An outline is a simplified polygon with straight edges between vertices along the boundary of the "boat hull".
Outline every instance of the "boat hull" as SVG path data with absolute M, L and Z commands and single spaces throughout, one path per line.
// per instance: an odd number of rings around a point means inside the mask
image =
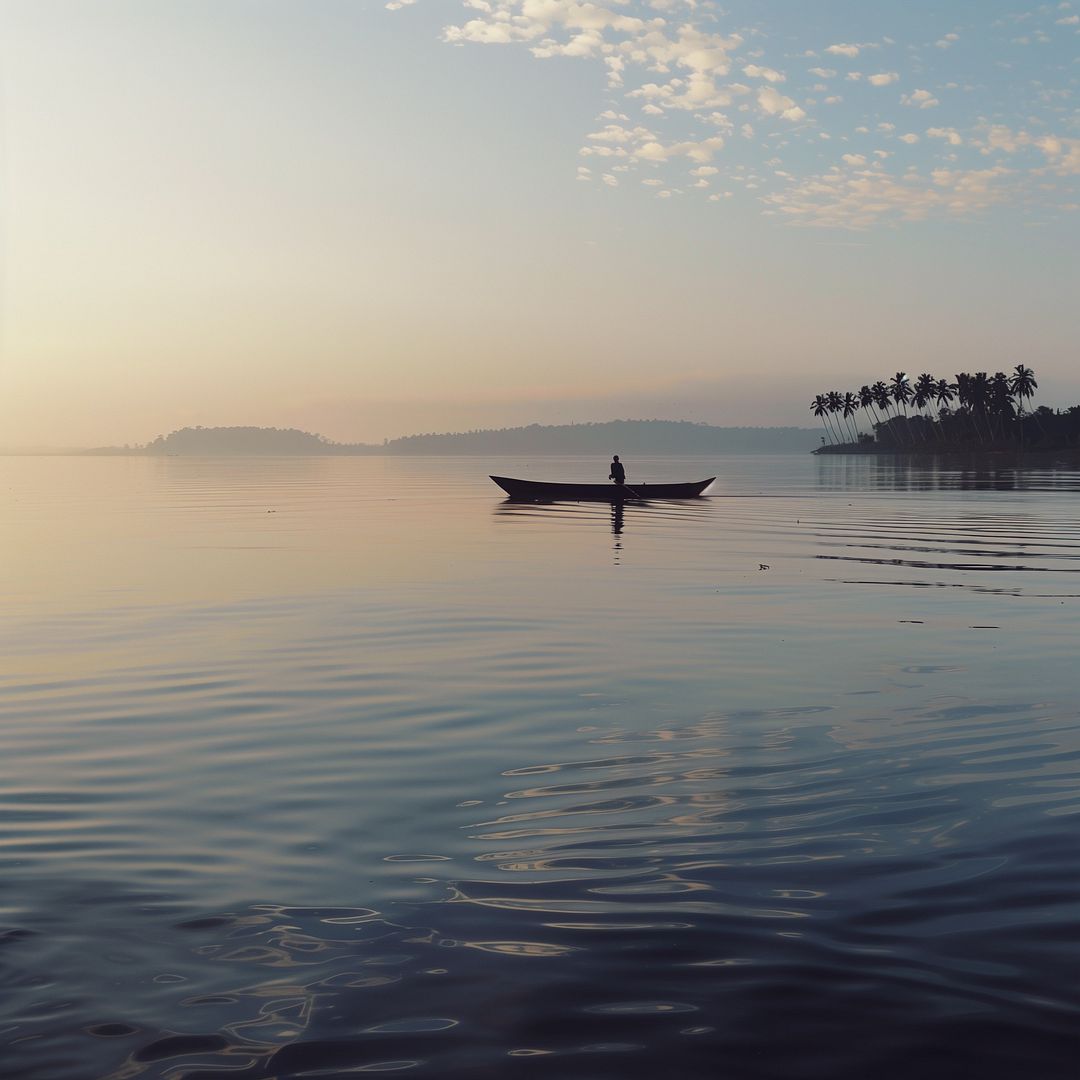
M 715 476 L 699 482 L 668 484 L 634 484 L 622 486 L 613 483 L 601 484 L 552 483 L 523 480 L 492 475 L 491 478 L 511 499 L 529 501 L 554 501 L 558 500 L 579 501 L 628 502 L 650 499 L 673 499 L 696 498 L 714 481 Z

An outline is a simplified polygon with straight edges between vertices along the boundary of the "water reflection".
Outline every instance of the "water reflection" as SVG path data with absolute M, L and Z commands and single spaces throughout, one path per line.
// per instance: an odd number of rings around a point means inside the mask
M 937 491 L 1080 491 L 1080 470 L 1068 462 L 1019 463 L 1012 456 L 997 463 L 974 457 L 913 458 L 905 455 L 827 455 L 816 458 L 816 488 L 823 491 L 861 490 L 926 492 Z
M 1068 1076 L 1079 1016 L 1072 965 L 1061 952 L 1075 918 L 1068 873 L 1074 850 L 1067 821 L 1053 827 L 1044 816 L 1076 813 L 1080 738 L 1074 723 L 1047 717 L 1044 705 L 1020 702 L 1006 706 L 937 704 L 903 716 L 803 708 L 718 713 L 691 722 L 587 732 L 589 756 L 527 763 L 503 771 L 502 812 L 464 827 L 474 847 L 472 875 L 441 880 L 442 895 L 386 913 L 367 908 L 304 908 L 268 904 L 176 922 L 171 929 L 212 973 L 212 986 L 180 998 L 169 1030 L 98 1025 L 130 1049 L 108 1080 L 154 1075 L 163 1060 L 185 1077 L 267 1080 L 409 1069 L 423 1075 L 517 1076 L 532 1057 L 528 1076 L 653 1078 L 678 1063 L 678 1075 L 703 1080 L 722 1071 L 734 1076 L 953 1077 L 959 1059 L 966 1075 L 1000 1075 L 995 1066 L 1022 1056 L 1039 1078 Z M 925 1058 L 928 1031 L 946 1064 L 943 1070 Z M 778 1058 L 774 1023 L 783 1016 L 785 1038 Z
M 624 507 L 622 503 L 617 502 L 612 504 L 611 512 L 612 528 L 613 535 L 617 537 L 622 534 L 624 523 Z
M 717 511 L 718 503 L 705 497 L 691 500 L 652 500 L 637 502 L 542 502 L 507 499 L 496 504 L 493 512 L 495 519 L 501 522 L 528 523 L 533 526 L 563 527 L 583 525 L 595 528 L 605 524 L 610 528 L 612 560 L 613 565 L 620 565 L 625 554 L 624 533 L 628 530 L 647 531 L 656 536 L 662 536 L 666 530 L 684 527 L 691 523 L 703 524 Z
M 1075 642 L 1080 515 L 1056 490 L 885 490 L 866 477 L 835 493 L 820 487 L 818 459 L 727 461 L 719 497 L 679 503 L 496 505 L 485 471 L 528 475 L 524 463 L 486 471 L 472 462 L 336 462 L 309 468 L 99 460 L 69 473 L 54 462 L 0 462 L 8 544 L 0 572 L 5 608 L 0 679 L 0 1073 L 18 1080 L 239 1080 L 409 1072 L 418 1076 L 576 1080 L 679 1078 L 1070 1076 L 1080 1049 L 1076 891 L 1080 777 Z
M 613 540 L 612 547 L 614 564 L 619 566 L 622 549 L 622 543 L 621 536 L 624 525 L 624 505 L 618 502 L 612 504 L 611 512 L 612 518 L 611 523 Z

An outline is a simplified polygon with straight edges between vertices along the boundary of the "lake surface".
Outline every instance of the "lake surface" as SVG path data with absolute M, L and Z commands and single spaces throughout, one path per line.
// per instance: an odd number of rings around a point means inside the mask
M 282 459 L 0 458 L 0 647 L 0 1076 L 22 1080 L 351 1077 L 370 1073 L 489 1078 L 1075 1077 L 1080 1049 L 1080 473 L 919 467 L 870 458 L 761 457 L 630 459 L 630 481 L 719 477 L 708 498 L 687 503 L 523 505 L 505 502 L 487 472 L 541 479 L 603 479 L 607 462 L 582 459 Z

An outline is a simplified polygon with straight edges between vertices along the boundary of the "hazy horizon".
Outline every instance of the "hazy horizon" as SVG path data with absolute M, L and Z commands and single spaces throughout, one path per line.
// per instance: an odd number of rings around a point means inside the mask
M 395 0 L 381 4 L 114 0 L 6 0 L 3 42 L 4 232 L 0 442 L 6 446 L 86 446 L 143 442 L 186 425 L 265 425 L 317 431 L 336 441 L 379 442 L 405 433 L 645 417 L 737 425 L 813 427 L 809 398 L 893 375 L 1034 367 L 1041 386 L 1033 404 L 1080 401 L 1076 363 L 1080 177 L 1080 4 L 908 4 L 882 9 L 844 1 L 811 11 L 778 4 L 535 0 Z
M 152 440 L 122 443 L 114 442 L 92 447 L 71 445 L 67 446 L 47 445 L 0 445 L 0 454 L 51 454 L 106 449 L 144 449 L 170 435 L 204 429 L 208 432 L 279 431 L 299 432 L 307 436 L 325 437 L 324 433 L 294 428 L 277 428 L 266 425 L 190 425 L 173 431 L 160 433 Z M 377 443 L 352 442 L 330 439 L 331 444 L 337 446 L 355 446 L 379 448 L 387 443 L 393 444 L 426 437 L 467 437 L 483 433 L 492 434 L 525 432 L 531 425 L 514 425 L 501 427 L 477 428 L 451 432 L 404 432 Z M 771 431 L 789 433 L 793 431 L 804 432 L 816 439 L 821 430 L 810 425 L 775 426 L 765 425 L 733 425 L 722 427 L 704 426 L 704 430 L 722 432 Z M 582 421 L 571 424 L 539 425 L 543 432 L 556 432 L 575 425 L 586 427 L 607 427 L 607 422 Z M 648 425 L 662 423 L 653 418 L 620 418 L 613 423 L 633 425 Z M 580 452 L 576 451 L 552 451 L 557 452 Z

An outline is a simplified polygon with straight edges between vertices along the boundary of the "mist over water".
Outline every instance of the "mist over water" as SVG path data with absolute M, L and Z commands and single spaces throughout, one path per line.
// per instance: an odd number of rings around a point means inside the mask
M 506 502 L 486 474 L 601 482 L 606 459 L 0 459 L 2 514 L 0 726 L 0 1073 L 21 1080 L 338 1077 L 385 1072 L 444 1077 L 1073 1077 L 1079 1045 L 1080 726 L 1075 631 L 1080 592 L 1080 473 L 934 467 L 870 458 L 757 457 L 630 460 L 629 481 L 718 479 L 707 498 L 689 502 L 533 505 Z

